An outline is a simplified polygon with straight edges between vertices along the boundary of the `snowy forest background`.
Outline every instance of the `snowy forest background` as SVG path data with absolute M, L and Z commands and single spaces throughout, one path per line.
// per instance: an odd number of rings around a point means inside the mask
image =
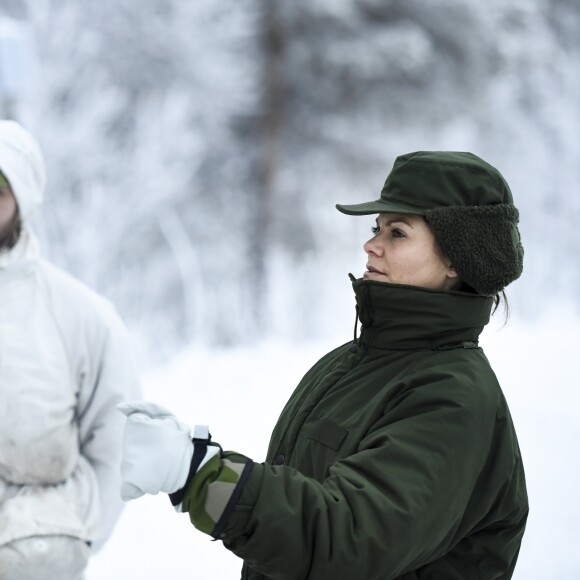
M 502 331 L 493 330 L 485 347 L 502 381 L 516 423 L 526 465 L 532 513 L 516 577 L 520 580 L 580 579 L 578 556 L 580 507 L 574 487 L 580 476 L 579 452 L 577 330 L 580 317 L 580 0 L 429 0 L 331 0 L 280 2 L 269 0 L 99 0 L 0 0 L 0 50 L 16 32 L 27 37 L 33 58 L 31 66 L 17 71 L 22 90 L 19 100 L 1 86 L 10 63 L 0 60 L 0 107 L 3 116 L 15 116 L 39 138 L 47 161 L 49 182 L 44 209 L 35 222 L 47 256 L 113 301 L 132 332 L 145 371 L 145 395 L 184 412 L 203 400 L 210 424 L 243 451 L 259 460 L 279 410 L 298 379 L 323 350 L 349 339 L 354 321 L 354 305 L 347 272 L 361 276 L 365 262 L 361 244 L 370 236 L 371 219 L 346 217 L 333 209 L 336 202 L 356 203 L 377 196 L 397 154 L 422 149 L 471 150 L 499 168 L 510 183 L 520 214 L 526 257 L 523 277 L 508 288 L 513 321 Z M 149 498 L 146 510 L 131 504 L 109 544 L 88 570 L 88 580 L 154 577 L 235 578 L 239 564 L 216 543 L 203 542 L 157 498 Z M 261 401 L 253 429 L 233 433 L 234 412 L 249 401 Z M 143 545 L 165 544 L 144 556 Z
M 181 344 L 236 345 L 274 332 L 297 337 L 332 332 L 354 316 L 347 271 L 362 274 L 364 259 L 361 248 L 372 220 L 342 216 L 334 210 L 334 203 L 363 201 L 377 196 L 396 155 L 418 149 L 470 150 L 496 165 L 508 179 L 521 212 L 521 228 L 527 255 L 524 277 L 510 289 L 514 314 L 534 317 L 557 293 L 578 301 L 579 271 L 580 165 L 577 142 L 580 131 L 580 2 L 576 0 L 490 0 L 482 4 L 465 0 L 334 0 L 275 2 L 267 0 L 102 0 L 96 3 L 73 0 L 0 0 L 0 14 L 26 23 L 38 58 L 27 99 L 18 108 L 19 118 L 40 138 L 47 160 L 50 181 L 40 226 L 46 252 L 59 264 L 112 299 L 151 357 L 164 357 Z

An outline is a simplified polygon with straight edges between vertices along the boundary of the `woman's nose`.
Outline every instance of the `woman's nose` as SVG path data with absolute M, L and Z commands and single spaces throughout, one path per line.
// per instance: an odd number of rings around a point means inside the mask
M 368 254 L 373 254 L 377 256 L 382 256 L 383 252 L 382 246 L 375 236 L 366 242 L 363 246 L 364 251 Z

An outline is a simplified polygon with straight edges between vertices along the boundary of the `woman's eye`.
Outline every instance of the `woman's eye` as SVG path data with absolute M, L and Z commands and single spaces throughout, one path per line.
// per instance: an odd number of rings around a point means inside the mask
M 375 235 L 379 233 L 380 229 L 378 226 L 372 226 L 371 229 L 372 233 Z
M 404 232 L 402 230 L 395 228 L 391 231 L 391 236 L 397 238 L 401 238 L 406 237 Z

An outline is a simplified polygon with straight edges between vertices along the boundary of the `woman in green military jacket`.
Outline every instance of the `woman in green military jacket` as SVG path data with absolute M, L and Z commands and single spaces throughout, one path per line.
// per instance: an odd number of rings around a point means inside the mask
M 521 274 L 523 252 L 517 227 L 518 215 L 508 185 L 498 171 L 474 154 L 451 152 L 418 152 L 398 157 L 377 201 L 337 208 L 350 216 L 378 214 L 372 237 L 364 246 L 368 268 L 361 279 L 352 278 L 361 334 L 324 356 L 305 376 L 286 405 L 273 432 L 266 462 L 259 464 L 238 453 L 222 451 L 210 438 L 206 427 L 196 426 L 192 439 L 190 429 L 164 408 L 148 402 L 130 402 L 119 406 L 127 416 L 124 445 L 122 496 L 128 501 L 145 493 L 167 492 L 176 510 L 188 512 L 195 527 L 219 540 L 244 560 L 243 580 L 503 579 L 512 577 L 526 523 L 528 504 L 521 456 L 506 400 L 477 339 L 504 287 Z

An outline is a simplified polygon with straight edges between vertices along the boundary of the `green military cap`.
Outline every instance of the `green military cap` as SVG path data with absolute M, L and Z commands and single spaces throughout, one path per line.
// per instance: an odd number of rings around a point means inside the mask
M 336 204 L 338 210 L 349 215 L 366 215 L 380 213 L 393 213 L 422 215 L 431 226 L 442 249 L 452 262 L 462 280 L 480 294 L 493 296 L 521 275 L 523 267 L 523 249 L 518 228 L 519 215 L 509 186 L 499 171 L 481 158 L 469 152 L 433 151 L 418 151 L 397 157 L 378 200 L 351 205 Z

